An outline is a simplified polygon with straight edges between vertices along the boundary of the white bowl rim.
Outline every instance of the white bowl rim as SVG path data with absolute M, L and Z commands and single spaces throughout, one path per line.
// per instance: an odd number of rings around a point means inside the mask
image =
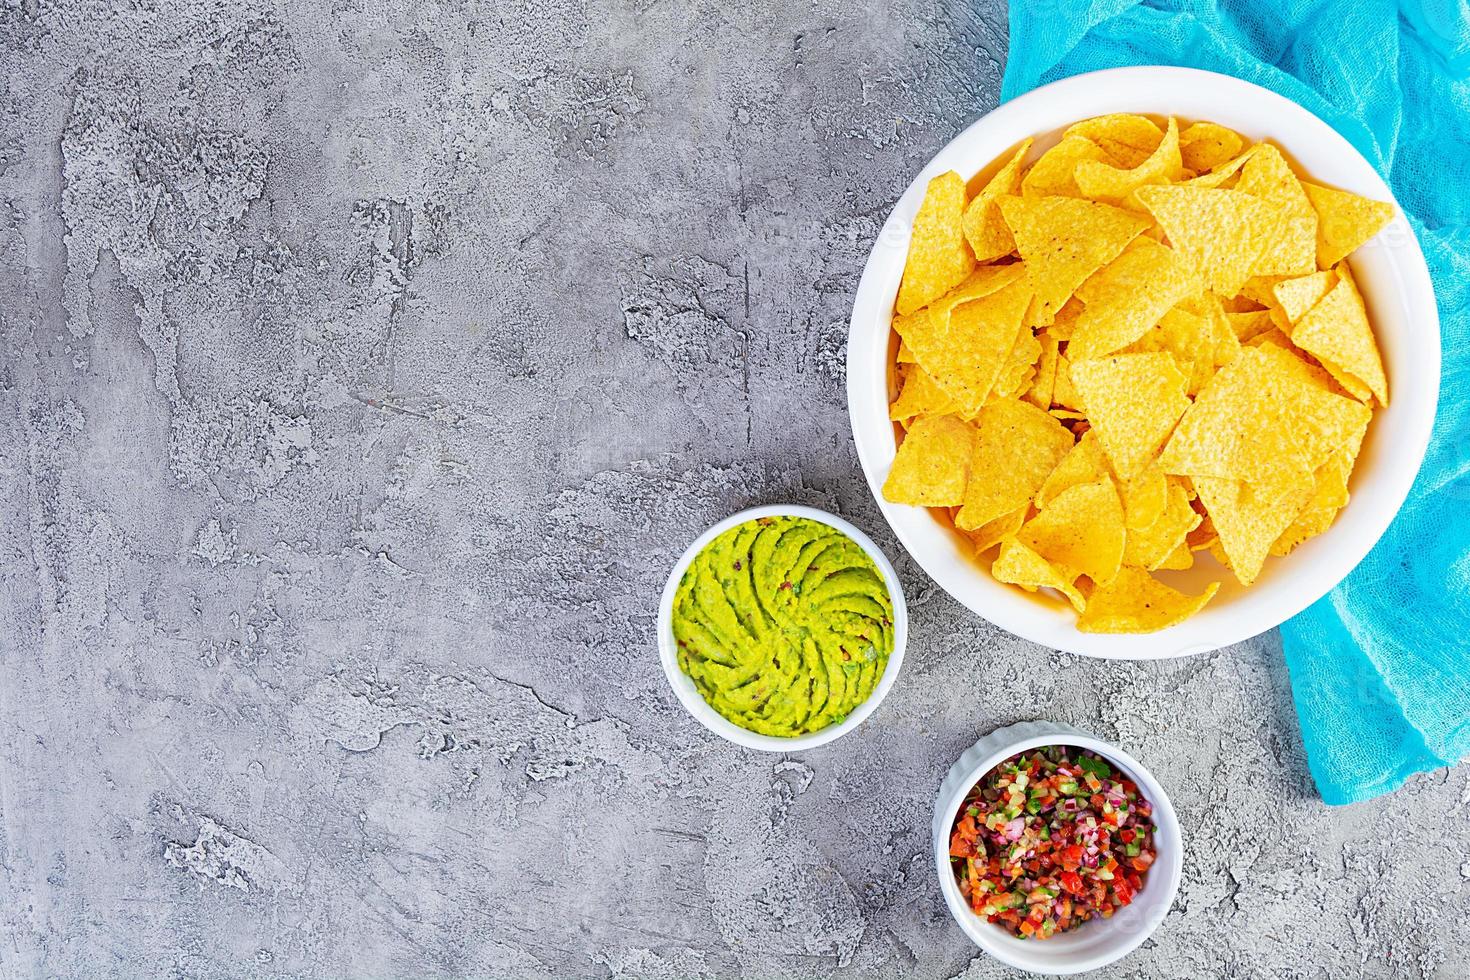
M 1377 542 L 1404 502 L 1424 457 L 1433 428 L 1440 378 L 1439 321 L 1432 283 L 1416 237 L 1386 182 L 1348 141 L 1311 112 L 1278 94 L 1233 77 L 1191 68 L 1142 66 L 1101 70 L 1052 82 L 997 107 L 954 138 L 921 170 L 895 206 L 874 243 L 857 290 L 848 339 L 846 391 L 855 444 L 870 490 L 901 544 L 937 585 L 971 610 L 1009 632 L 1054 649 L 1109 659 L 1156 659 L 1200 653 L 1238 643 L 1276 627 L 1320 599 L 1352 571 Z M 1403 339 L 1380 337 L 1382 347 L 1401 346 L 1408 356 L 1388 362 L 1393 397 L 1389 408 L 1376 411 L 1369 441 L 1394 417 L 1394 434 L 1376 437 L 1382 459 L 1355 472 L 1352 500 L 1327 532 L 1302 544 L 1292 556 L 1277 561 L 1254 587 L 1224 602 L 1223 596 L 1183 623 L 1149 634 L 1092 634 L 1080 632 L 1064 602 L 1046 603 L 995 581 L 958 548 L 948 532 L 922 508 L 888 503 L 880 490 L 896 452 L 893 428 L 887 417 L 887 356 L 872 349 L 880 340 L 886 353 L 892 305 L 913 218 L 929 178 L 952 168 L 974 173 L 1028 136 L 1051 133 L 1076 120 L 1121 110 L 1210 120 L 1246 130 L 1270 127 L 1256 138 L 1276 141 L 1291 157 L 1312 159 L 1306 169 L 1316 179 L 1394 204 L 1395 216 L 1376 238 L 1374 275 L 1391 280 L 1399 305 L 1391 315 L 1404 322 Z M 1375 299 L 1364 292 L 1381 325 L 1390 298 Z M 1354 255 L 1354 271 L 1362 281 L 1361 252 Z
M 933 824 L 935 865 L 945 903 L 957 924 L 980 949 L 1011 966 L 1028 972 L 1067 975 L 1101 968 L 1126 956 L 1148 939 L 1168 915 L 1182 879 L 1184 851 L 1181 825 L 1169 797 L 1152 773 L 1127 751 L 1065 723 L 1041 720 L 1019 723 L 1000 729 L 980 739 L 973 748 L 984 749 L 984 754 L 956 777 L 964 752 L 942 784 Z M 1150 870 L 1145 889 L 1161 883 L 1163 887 L 1141 926 L 1124 941 L 1092 955 L 1078 955 L 1066 963 L 1050 957 L 1044 944 L 1013 939 L 1000 928 L 983 920 L 965 903 L 949 861 L 949 830 L 967 793 L 991 768 L 1017 753 L 1054 744 L 1089 749 L 1106 758 L 1133 779 L 1152 806 L 1160 858 Z M 1079 929 L 1107 929 L 1117 918 L 1091 922 Z
M 725 739 L 748 748 L 772 752 L 793 752 L 825 745 L 855 729 L 868 718 L 892 689 L 903 660 L 908 634 L 908 617 L 903 589 L 894 566 L 881 549 L 866 534 L 846 520 L 821 509 L 801 505 L 777 504 L 746 508 L 716 523 L 692 542 L 671 571 L 661 597 L 657 625 L 660 660 L 668 682 L 683 707 L 706 728 Z M 869 697 L 840 723 L 801 736 L 779 737 L 753 732 L 734 724 L 710 707 L 688 676 L 679 668 L 672 626 L 672 606 L 680 583 L 691 562 L 715 537 L 729 529 L 759 518 L 779 516 L 806 518 L 831 526 L 855 541 L 875 563 L 888 589 L 893 609 L 894 646 L 884 670 Z

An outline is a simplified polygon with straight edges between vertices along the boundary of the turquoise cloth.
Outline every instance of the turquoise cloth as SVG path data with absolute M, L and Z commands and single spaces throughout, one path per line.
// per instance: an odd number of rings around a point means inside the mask
M 1153 0 L 1143 3 L 1126 0 L 1013 0 L 1010 11 L 1010 52 L 1001 97 L 1008 99 L 1049 81 L 1097 69 L 1142 64 L 1183 65 L 1230 74 L 1290 97 L 1335 127 L 1387 178 L 1419 237 L 1435 283 L 1442 323 L 1443 376 L 1433 441 L 1408 502 L 1370 556 L 1333 592 L 1283 627 L 1283 644 L 1311 771 L 1324 802 L 1343 805 L 1395 790 L 1413 773 L 1450 765 L 1470 753 L 1470 374 L 1470 42 L 1470 0 L 1317 0 Z

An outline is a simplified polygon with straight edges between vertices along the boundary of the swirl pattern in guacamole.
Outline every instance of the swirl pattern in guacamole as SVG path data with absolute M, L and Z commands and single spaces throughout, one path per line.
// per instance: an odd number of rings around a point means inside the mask
M 710 706 L 734 724 L 759 734 L 788 737 L 810 733 L 840 722 L 871 695 L 893 649 L 892 601 L 878 568 L 859 545 L 837 529 L 812 519 L 780 516 L 751 520 L 719 535 L 700 552 L 683 577 L 675 597 L 672 622 L 680 666 Z

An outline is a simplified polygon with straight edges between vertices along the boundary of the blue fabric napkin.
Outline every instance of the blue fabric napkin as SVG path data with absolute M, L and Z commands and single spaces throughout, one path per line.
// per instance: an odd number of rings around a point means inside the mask
M 1374 551 L 1337 589 L 1282 628 L 1283 643 L 1311 771 L 1324 801 L 1342 805 L 1390 792 L 1414 773 L 1453 764 L 1470 753 L 1470 80 L 1470 0 L 1041 0 L 1013 0 L 1010 9 L 1010 51 L 1001 94 L 1004 100 L 1059 78 L 1102 68 L 1144 64 L 1182 65 L 1234 75 L 1289 97 L 1334 126 L 1382 172 L 1415 227 L 1435 281 L 1443 339 L 1443 374 L 1434 439 L 1408 502 Z

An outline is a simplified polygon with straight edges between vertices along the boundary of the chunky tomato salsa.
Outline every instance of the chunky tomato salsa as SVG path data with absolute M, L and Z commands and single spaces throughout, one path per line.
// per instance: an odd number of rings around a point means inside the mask
M 1025 751 L 997 765 L 970 791 L 957 816 L 950 841 L 951 862 L 963 894 L 975 913 L 1023 938 L 1043 939 L 1098 918 L 1107 918 L 1133 901 L 1156 857 L 1151 804 L 1142 797 L 1137 786 L 1097 754 L 1065 745 Z

